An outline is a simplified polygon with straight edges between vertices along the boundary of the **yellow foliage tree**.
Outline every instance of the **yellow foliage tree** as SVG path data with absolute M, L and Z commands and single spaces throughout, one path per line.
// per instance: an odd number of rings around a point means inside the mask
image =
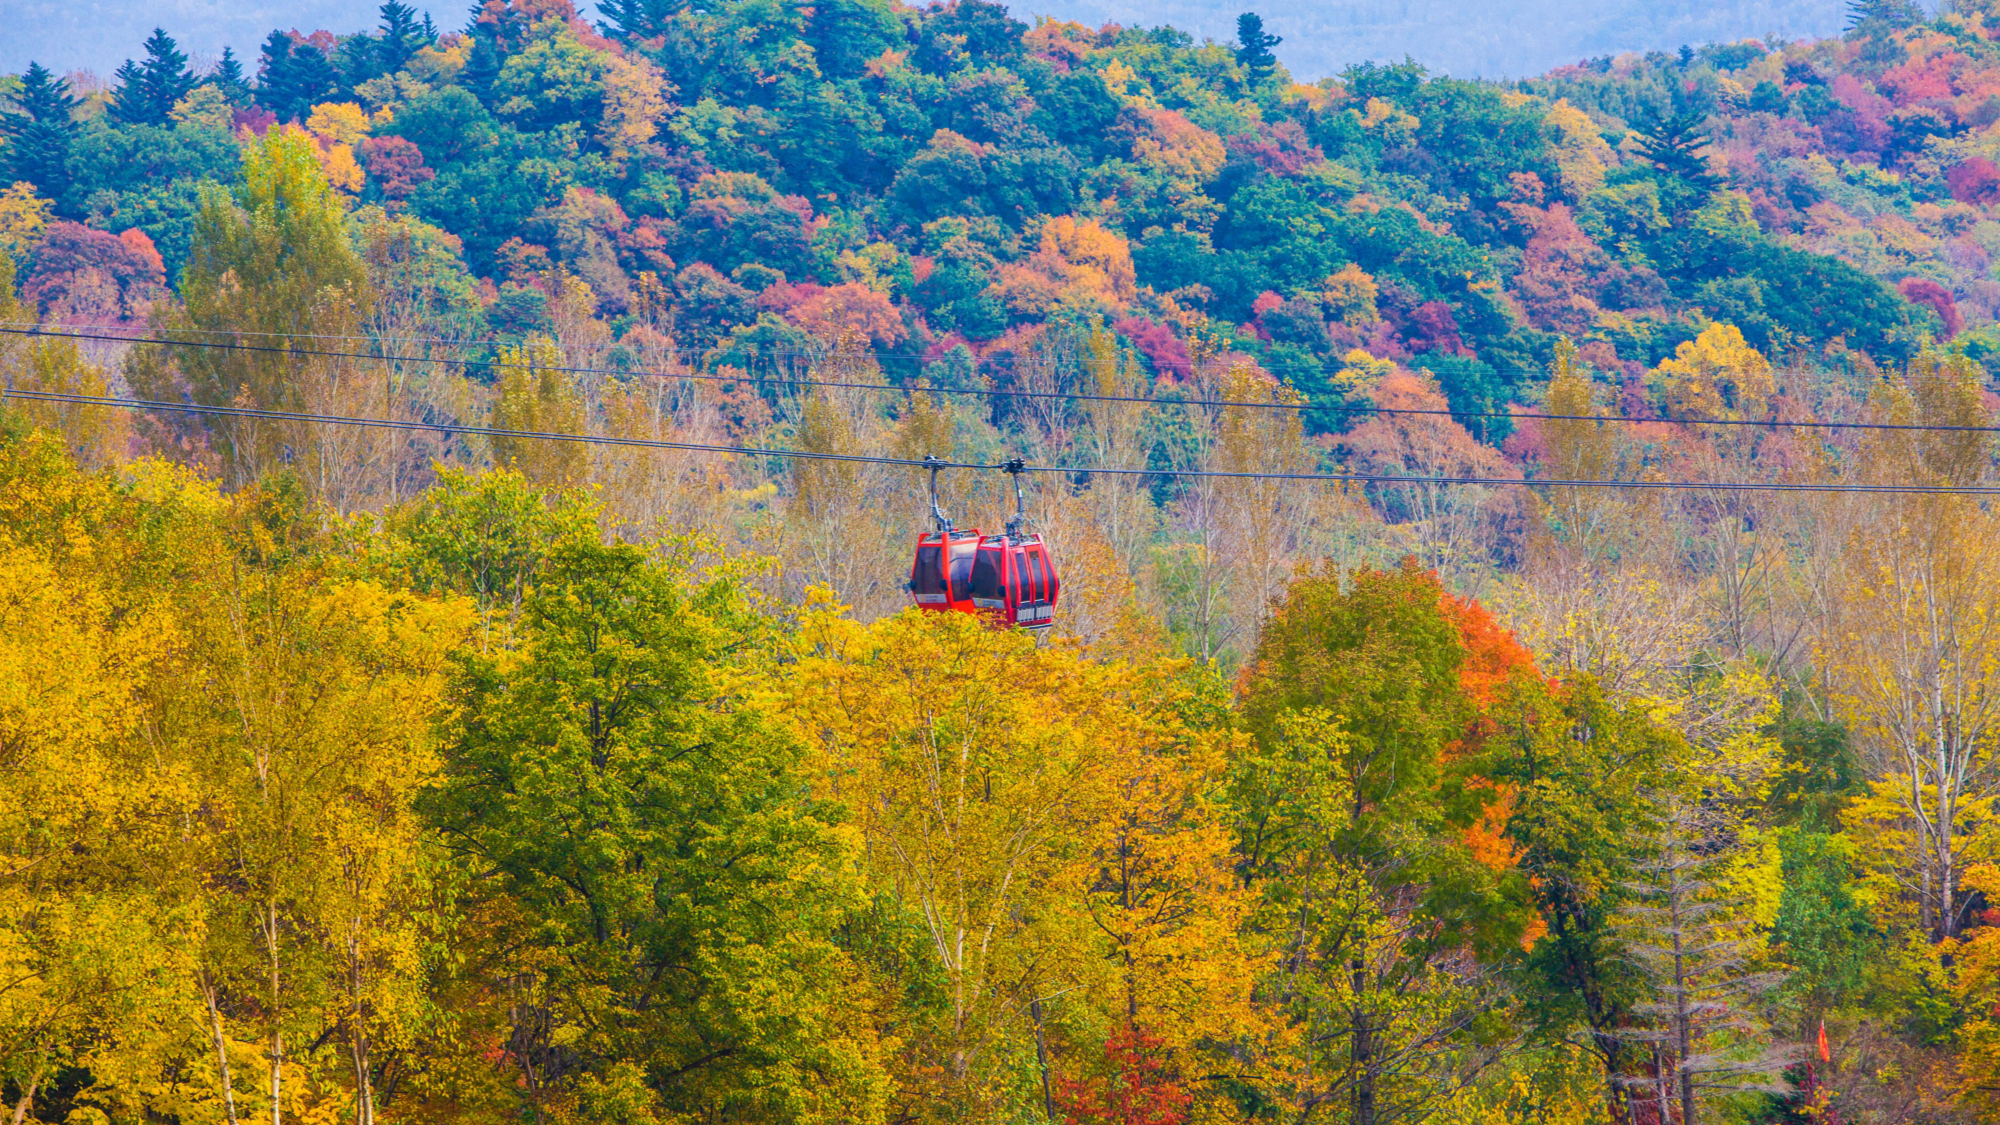
M 82 463 L 97 466 L 113 463 L 123 451 L 128 416 L 118 407 L 18 398 L 13 405 L 29 423 L 59 436 L 66 448 Z M 13 390 L 100 397 L 111 395 L 105 370 L 83 358 L 75 340 L 51 337 L 26 342 L 20 371 L 11 380 Z
M 1560 184 L 1565 194 L 1578 201 L 1603 184 L 1607 166 L 1613 159 L 1612 150 L 1595 123 L 1587 114 L 1564 99 L 1559 99 L 1548 111 L 1544 119 L 1544 130 L 1551 135 Z
M 308 336 L 355 337 L 373 301 L 366 272 L 348 236 L 344 206 L 322 169 L 316 139 L 296 128 L 273 128 L 243 150 L 242 180 L 233 197 L 218 188 L 205 189 L 177 307 L 155 312 L 162 339 L 206 345 L 239 333 L 253 334 L 264 350 L 253 352 L 191 346 L 174 350 L 168 363 L 152 349 L 136 349 L 126 373 L 139 397 L 174 400 L 187 393 L 202 404 L 361 414 L 341 389 L 355 377 L 355 360 L 291 354 L 290 343 Z M 206 424 L 232 484 L 245 486 L 278 464 L 301 462 L 333 472 L 344 436 L 323 425 L 215 417 Z
M 538 335 L 517 346 L 501 348 L 497 363 L 502 369 L 490 418 L 491 428 L 519 432 L 584 433 L 586 417 L 584 400 L 553 341 Z M 520 436 L 495 435 L 492 439 L 495 462 L 520 472 L 533 484 L 552 493 L 581 482 L 587 462 L 584 444 Z
M 1127 240 L 1095 222 L 1062 215 L 1044 222 L 1038 250 L 1023 262 L 1003 268 L 999 282 L 1003 298 L 1018 315 L 1043 318 L 1060 307 L 1087 309 L 1100 314 L 1121 312 L 1136 295 L 1136 275 Z
M 1983 1125 L 2000 1122 L 2000 1088 L 1995 1087 L 1994 1076 L 2000 1073 L 2000 927 L 1984 926 L 1970 933 L 1964 940 L 1949 943 L 1945 951 L 1958 965 L 1952 996 L 1966 1020 L 1957 1035 L 1962 1051 L 1957 1061 L 1960 1098 Z M 1992 901 L 2000 901 L 2000 866 L 1988 861 L 1966 868 L 1963 878 L 1965 888 Z
M 1762 418 L 1777 390 L 1771 367 L 1765 357 L 1747 343 L 1739 329 L 1726 323 L 1713 323 L 1694 340 L 1681 343 L 1674 356 L 1662 361 L 1654 372 L 1663 384 L 1668 404 L 1673 413 L 1705 418 L 1726 419 Z
M 1321 286 L 1320 299 L 1332 317 L 1350 326 L 1364 327 L 1376 323 L 1379 319 L 1377 304 L 1380 289 L 1373 277 L 1351 262 L 1339 271 L 1328 276 Z
M 1222 766 L 1218 743 L 1174 718 L 1182 695 L 1170 675 L 1153 679 L 1125 664 L 1099 665 L 964 615 L 909 612 L 863 627 L 822 602 L 803 623 L 799 672 L 779 686 L 792 722 L 814 750 L 819 791 L 848 810 L 864 872 L 881 893 L 907 905 L 940 974 L 941 1015 L 908 1040 L 912 1067 L 939 1071 L 959 1112 L 985 1115 L 1023 1067 L 1040 1066 L 1043 1100 L 1064 1043 L 1082 1043 L 1090 1056 L 1105 1034 L 1103 1016 L 1160 1030 L 1183 1052 L 1243 1013 L 1253 972 L 1233 933 L 1246 907 L 1204 800 Z
M 355 102 L 325 103 L 315 106 L 306 123 L 307 130 L 328 145 L 352 146 L 368 136 L 370 124 L 366 111 Z
M 117 498 L 109 481 L 76 473 L 54 440 L 44 433 L 0 448 L 0 558 L 0 1032 L 0 1078 L 14 1090 L 13 1118 L 21 1121 L 58 1070 L 86 1066 L 111 1075 L 127 1072 L 192 1014 L 174 984 L 190 978 L 189 945 L 174 934 L 174 902 L 147 859 L 196 804 L 184 771 L 153 753 L 143 740 L 144 696 L 174 638 L 173 624 L 135 606 L 114 587 L 126 554 L 101 534 L 116 518 Z M 92 1088 L 80 1101 L 100 1106 L 104 1090 Z
M 15 269 L 25 264 L 28 256 L 39 243 L 53 205 L 52 201 L 38 197 L 33 184 L 17 182 L 0 192 L 0 253 L 9 259 L 7 279 L 10 297 Z
M 634 147 L 651 141 L 673 108 L 670 100 L 676 88 L 655 65 L 636 53 L 613 55 L 607 63 L 603 78 L 604 111 L 597 135 L 614 160 L 625 160 Z

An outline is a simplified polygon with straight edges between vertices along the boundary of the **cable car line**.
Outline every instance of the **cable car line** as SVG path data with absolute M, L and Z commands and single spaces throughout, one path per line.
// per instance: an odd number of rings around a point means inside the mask
M 52 392 L 0 389 L 0 401 L 13 398 L 74 404 L 349 426 L 404 431 L 437 432 L 456 435 L 549 440 L 585 444 L 778 457 L 807 460 L 867 463 L 923 467 L 925 461 L 875 456 L 620 437 L 613 435 L 568 434 L 559 432 L 518 430 L 449 423 L 318 414 L 306 412 L 116 398 Z M 986 469 L 998 467 L 975 463 L 948 462 L 945 468 Z
M 1661 490 L 1949 495 L 2000 495 L 2000 485 L 1869 485 L 1836 483 L 1784 482 L 1581 480 L 1459 476 L 1414 476 L 1361 473 L 1301 473 L 1031 464 L 1017 460 L 990 464 L 746 446 L 485 427 L 451 423 L 373 418 L 242 407 L 127 399 L 56 392 L 0 389 L 0 400 L 12 398 L 90 406 L 149 410 L 473 436 L 533 439 L 610 446 L 887 465 L 902 467 L 1045 473 L 1072 475 L 1160 476 L 1187 479 L 1262 479 L 1335 484 L 1566 487 Z
M 622 369 L 337 351 L 242 344 L 165 340 L 46 330 L 0 327 L 0 334 L 35 336 L 323 358 L 344 358 L 377 361 L 554 371 L 571 374 L 640 375 L 723 383 L 768 384 L 793 387 L 838 389 L 897 394 L 948 394 L 994 398 L 1057 399 L 1067 401 L 1133 403 L 1162 407 L 1198 406 L 1293 411 L 1322 411 L 1368 416 L 1406 416 L 1613 423 L 1877 431 L 2000 433 L 2000 426 L 1798 420 L 1712 419 L 1671 416 L 1650 418 L 1626 415 L 1583 415 L 1522 412 L 1380 407 L 1370 404 L 1332 405 L 1212 399 L 1164 399 L 1152 396 L 1095 395 L 1078 392 L 892 386 L 882 384 L 691 373 L 667 373 Z

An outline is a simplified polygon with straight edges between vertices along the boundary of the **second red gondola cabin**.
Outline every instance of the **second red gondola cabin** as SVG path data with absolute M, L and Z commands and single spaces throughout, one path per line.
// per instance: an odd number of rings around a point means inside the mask
M 976 610 L 1003 625 L 1034 629 L 1049 627 L 1053 622 L 1055 606 L 1060 592 L 1060 580 L 1040 535 L 1001 535 L 981 539 L 970 575 L 970 599 Z

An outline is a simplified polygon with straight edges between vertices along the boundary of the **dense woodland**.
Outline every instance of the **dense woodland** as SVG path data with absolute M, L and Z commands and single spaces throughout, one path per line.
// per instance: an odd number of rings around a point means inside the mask
M 2000 12 L 1863 3 L 1845 37 L 1586 61 L 1513 86 L 1436 79 L 1407 64 L 1293 84 L 1254 15 L 1220 45 L 1165 30 L 1017 22 L 989 3 L 622 1 L 592 24 L 561 0 L 488 0 L 455 32 L 392 2 L 369 34 L 274 31 L 257 58 L 191 64 L 163 30 L 109 81 L 33 68 L 0 84 L 0 1088 L 14 1123 L 481 1122 L 1579 1123 L 2000 1122 L 2000 536 L 1991 382 L 2000 354 Z M 1059 623 L 1043 638 L 907 608 L 912 536 L 930 526 L 923 457 L 1031 463 L 1027 515 L 1064 567 Z M 996 529 L 1014 505 L 1005 476 L 967 467 L 941 474 L 942 503 L 962 524 Z

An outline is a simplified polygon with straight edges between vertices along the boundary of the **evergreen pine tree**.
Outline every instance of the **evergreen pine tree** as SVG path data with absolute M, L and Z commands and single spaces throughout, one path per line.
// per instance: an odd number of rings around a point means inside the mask
M 340 37 L 332 54 L 332 61 L 344 87 L 351 88 L 388 72 L 381 69 L 379 40 L 374 35 L 359 33 Z
M 1662 172 L 1686 186 L 1689 198 L 1679 210 L 1690 210 L 1706 201 L 1719 185 L 1719 180 L 1710 170 L 1701 151 L 1712 142 L 1703 125 L 1706 116 L 1697 109 L 1685 108 L 1669 114 L 1654 110 L 1647 113 L 1637 125 L 1640 154 Z
M 234 55 L 231 48 L 225 47 L 217 67 L 207 80 L 208 84 L 215 86 L 227 96 L 232 104 L 241 107 L 251 103 L 253 94 L 239 61 Z
M 389 0 L 380 7 L 382 36 L 375 44 L 379 73 L 392 74 L 403 69 L 417 52 L 435 41 L 435 36 L 429 28 L 427 15 L 423 23 L 419 23 L 415 9 L 399 0 Z
M 337 97 L 341 89 L 340 78 L 332 63 L 320 49 L 308 43 L 295 44 L 289 35 L 274 29 L 263 47 L 260 84 L 256 95 L 258 104 L 269 110 L 282 121 L 304 120 L 316 105 Z
M 301 120 L 310 115 L 313 107 L 319 103 L 339 99 L 344 88 L 337 70 L 324 52 L 310 44 L 301 44 L 293 50 L 291 74 L 294 85 L 294 116 Z
M 262 48 L 259 69 L 259 82 L 255 95 L 257 104 L 279 116 L 283 116 L 279 109 L 282 99 L 288 98 L 291 85 L 293 43 L 290 37 L 278 30 L 272 30 Z
M 164 125 L 170 122 L 170 110 L 199 84 L 176 42 L 161 29 L 157 27 L 144 45 L 148 56 L 142 65 L 128 60 L 116 73 L 119 85 L 109 107 L 114 118 L 128 124 Z
M 109 113 L 114 120 L 130 123 L 134 123 L 128 113 L 141 112 L 136 103 L 140 100 L 144 79 L 139 64 L 128 58 L 114 71 L 113 78 L 114 91 L 108 109 Z M 134 104 L 128 108 L 128 100 Z
M 686 0 L 610 0 L 599 7 L 609 19 L 600 22 L 600 28 L 607 36 L 626 42 L 653 38 L 664 33 L 671 19 L 686 7 Z
M 485 34 L 476 34 L 467 62 L 460 75 L 460 84 L 479 98 L 482 103 L 490 104 L 492 100 L 492 87 L 505 60 L 493 36 Z
M 39 194 L 56 199 L 70 186 L 67 162 L 75 127 L 71 116 L 81 100 L 71 95 L 68 81 L 57 78 L 39 63 L 32 63 L 22 75 L 22 89 L 14 95 L 15 111 L 0 113 L 0 135 L 6 138 L 6 146 L 0 149 L 0 169 L 6 182 L 24 181 L 35 185 Z
M 1876 35 L 1924 22 L 1926 18 L 1924 10 L 1911 0 L 1850 0 L 1848 7 L 1848 26 L 1850 34 Z
M 1239 16 L 1237 26 L 1238 47 L 1236 53 L 1237 61 L 1249 71 L 1253 84 L 1261 84 L 1275 69 L 1277 61 L 1272 49 L 1282 42 L 1282 38 L 1265 33 L 1260 15 L 1246 12 Z

